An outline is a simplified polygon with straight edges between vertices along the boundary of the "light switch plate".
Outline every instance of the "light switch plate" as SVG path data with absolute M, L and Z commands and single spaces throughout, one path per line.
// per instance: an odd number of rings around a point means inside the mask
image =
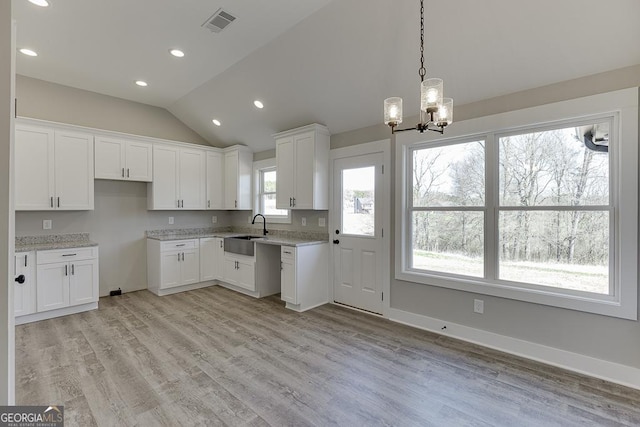
M 215 224 L 217 223 L 217 216 L 212 216 L 212 223 Z
M 174 223 L 174 217 L 169 217 L 168 220 L 169 225 L 173 225 Z
M 52 229 L 52 220 L 43 220 L 43 228 L 44 230 L 48 230 Z
M 484 312 L 484 300 L 474 299 L 474 312 L 476 313 L 483 314 Z
M 306 218 L 307 217 L 302 217 L 301 220 L 301 224 L 302 226 L 306 226 L 307 225 Z
M 318 222 L 318 226 L 320 227 L 324 227 L 326 226 L 326 222 L 325 218 L 319 218 Z

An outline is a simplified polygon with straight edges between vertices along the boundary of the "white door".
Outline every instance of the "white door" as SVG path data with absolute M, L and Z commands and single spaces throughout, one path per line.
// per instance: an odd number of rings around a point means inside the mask
M 15 253 L 15 264 L 14 269 L 16 278 L 23 274 L 24 282 L 20 283 L 17 281 L 14 282 L 14 312 L 15 316 L 19 316 L 31 314 L 36 312 L 35 274 L 35 252 L 30 252 L 26 253 Z
M 383 259 L 382 230 L 382 177 L 383 153 L 375 153 L 358 156 L 334 159 L 333 167 L 333 188 L 332 216 L 335 228 L 331 230 L 331 239 L 334 244 L 334 301 L 340 303 L 376 313 L 382 313 L 382 297 L 383 263 L 390 263 L 389 259 Z
M 55 131 L 55 181 L 56 195 L 55 204 L 57 209 L 68 210 L 94 210 L 94 172 L 93 135 L 63 131 Z
M 238 208 L 238 169 L 239 155 L 237 151 L 225 153 L 225 164 L 224 171 L 225 175 L 224 208 L 228 210 Z
M 54 133 L 53 129 L 20 125 L 16 125 L 15 130 L 15 210 L 50 210 L 54 208 L 53 198 L 54 194 Z
M 215 245 L 214 266 L 214 279 L 221 280 L 224 278 L 224 238 L 214 238 Z
M 180 265 L 181 271 L 181 284 L 184 285 L 200 282 L 200 276 L 199 251 L 198 249 L 185 249 L 182 253 Z
M 125 166 L 125 141 L 105 137 L 96 137 L 94 146 L 95 156 L 95 178 L 98 179 L 124 180 L 126 175 Z
M 36 296 L 38 312 L 62 308 L 69 306 L 69 263 L 57 263 L 41 265 L 37 266 L 37 275 L 36 284 L 37 294 Z
M 223 157 L 221 153 L 211 152 L 207 152 L 206 159 L 206 177 L 207 209 L 219 210 L 224 208 L 224 172 Z
M 96 281 L 97 275 L 97 260 L 86 260 L 82 261 L 75 261 L 70 264 L 69 299 L 69 305 L 79 305 L 98 301 Z
M 315 132 L 309 132 L 303 134 L 294 136 L 295 175 L 293 180 L 294 190 L 294 196 L 293 207 L 297 209 L 313 209 L 314 191 L 314 175 L 316 172 L 314 168 L 315 160 Z
M 218 242 L 216 238 L 201 238 L 199 246 L 200 260 L 200 282 L 215 280 L 217 278 L 216 265 L 216 251 Z
M 153 197 L 153 209 L 178 209 L 178 154 L 179 150 L 175 147 L 161 146 L 155 145 L 153 151 L 153 181 L 152 185 Z
M 205 209 L 206 202 L 205 201 L 206 194 L 205 183 L 206 175 L 205 170 L 206 160 L 204 151 L 196 150 L 189 150 L 181 149 L 179 160 L 179 192 L 181 203 L 181 208 L 190 209 Z
M 295 260 L 293 259 L 282 258 L 281 263 L 281 300 L 294 304 L 298 304 L 297 297 L 296 287 L 295 266 Z
M 180 267 L 182 252 L 174 251 L 170 252 L 163 252 L 161 255 L 161 279 L 160 288 L 165 289 L 181 285 L 181 274 Z
M 152 168 L 152 144 L 141 142 L 127 142 L 126 147 L 126 179 L 133 181 L 151 182 L 153 177 Z
M 294 160 L 293 136 L 281 138 L 276 141 L 276 159 L 277 165 L 276 186 L 277 190 L 276 195 L 276 207 L 279 209 L 288 209 L 292 207 L 292 201 L 294 189 L 294 171 L 295 167 Z

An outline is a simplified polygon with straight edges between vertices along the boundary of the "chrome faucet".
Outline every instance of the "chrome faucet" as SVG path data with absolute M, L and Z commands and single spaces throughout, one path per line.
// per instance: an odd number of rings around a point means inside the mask
M 268 232 L 266 228 L 266 218 L 261 214 L 256 214 L 253 218 L 251 223 L 254 224 L 257 217 L 259 216 L 263 218 L 263 234 L 265 237 L 268 233 Z

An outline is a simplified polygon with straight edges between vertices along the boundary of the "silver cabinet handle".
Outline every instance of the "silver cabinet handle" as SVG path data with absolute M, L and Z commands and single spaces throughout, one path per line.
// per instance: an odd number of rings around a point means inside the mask
M 64 254 L 61 256 L 66 257 L 71 256 L 75 256 L 78 254 L 74 253 L 70 253 L 72 254 Z
M 180 261 L 180 253 L 177 254 L 178 260 L 179 263 Z
M 27 263 L 28 255 L 25 255 L 25 259 L 24 266 L 27 267 Z
M 54 206 L 54 199 L 52 195 L 50 198 L 50 207 L 53 208 Z
M 59 209 L 60 205 L 60 197 L 57 197 L 57 206 Z
M 122 168 L 122 177 L 125 177 L 125 170 L 126 169 Z
M 68 265 L 65 265 L 65 276 L 68 276 Z
M 281 260 L 280 265 L 281 272 L 283 269 L 283 263 Z
M 131 169 L 127 168 L 127 178 L 131 177 L 130 176 L 130 170 Z
M 180 208 L 180 200 L 177 200 L 177 207 Z
M 209 199 L 208 204 L 208 208 L 212 207 L 211 206 L 211 203 Z
M 174 246 L 179 247 L 183 247 L 187 244 L 177 244 Z
M 184 251 L 182 254 L 182 260 L 183 262 L 185 258 L 184 257 Z
M 297 198 L 293 197 L 293 207 L 297 206 L 296 205 L 296 199 Z
M 234 205 L 236 209 L 238 207 L 238 203 L 237 200 L 234 201 L 235 204 Z
M 74 264 L 71 264 L 71 274 L 74 275 L 75 275 Z

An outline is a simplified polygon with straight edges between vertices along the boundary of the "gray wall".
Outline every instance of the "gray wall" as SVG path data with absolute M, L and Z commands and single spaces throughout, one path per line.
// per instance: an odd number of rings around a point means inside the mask
M 397 309 L 540 344 L 634 367 L 640 369 L 640 324 L 636 321 L 618 319 L 575 311 L 470 293 L 398 280 L 394 279 L 394 230 L 391 241 L 391 307 Z M 626 68 L 465 105 L 455 108 L 455 121 L 463 120 L 626 88 L 640 86 L 640 65 Z M 331 147 L 336 148 L 389 138 L 389 129 L 383 124 L 331 136 Z M 484 300 L 484 315 L 473 314 L 473 299 L 478 297 Z M 395 176 L 395 150 L 392 150 L 392 181 Z M 417 117 L 406 121 L 413 124 Z M 395 195 L 391 193 L 391 201 L 395 200 Z M 391 183 L 392 193 L 396 182 Z M 394 223 L 392 208 L 392 228 Z
M 12 68 L 14 53 L 14 48 L 12 44 L 12 16 L 11 1 L 1 1 L 0 6 L 0 70 L 0 124 L 0 278 L 2 278 L 0 289 L 0 405 L 14 405 L 14 334 L 13 307 L 9 306 L 13 289 L 13 264 L 11 260 L 13 249 L 13 218 L 12 187 L 12 137 L 11 124 L 13 95 L 12 91 L 14 70 Z
M 17 113 L 19 117 L 26 117 L 120 132 L 204 145 L 211 145 L 165 109 L 57 84 L 24 76 L 18 75 L 16 81 L 16 95 L 18 99 Z

